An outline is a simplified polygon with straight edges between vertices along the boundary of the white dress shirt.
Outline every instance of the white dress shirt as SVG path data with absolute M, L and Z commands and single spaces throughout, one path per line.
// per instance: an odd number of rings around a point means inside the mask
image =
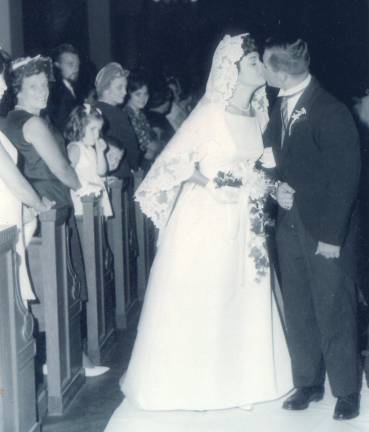
M 72 94 L 75 99 L 76 97 L 76 95 L 72 85 L 71 84 L 68 80 L 64 79 L 63 78 L 63 82 L 65 86 L 70 92 Z
M 297 85 L 286 90 L 282 89 L 279 92 L 278 97 L 290 96 L 287 101 L 287 107 L 288 119 L 289 119 L 299 99 L 306 88 L 310 83 L 312 78 L 312 77 L 309 73 L 308 76 L 301 82 Z

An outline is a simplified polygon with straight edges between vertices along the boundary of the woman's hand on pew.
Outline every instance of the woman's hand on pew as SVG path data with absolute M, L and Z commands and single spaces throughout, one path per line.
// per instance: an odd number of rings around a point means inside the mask
M 33 207 L 30 207 L 24 206 L 23 215 L 23 223 L 26 224 L 28 223 L 34 219 L 41 213 L 45 212 L 51 209 L 56 203 L 55 201 L 50 200 L 46 197 L 42 197 L 42 199 L 38 201 L 40 202 L 35 203 Z

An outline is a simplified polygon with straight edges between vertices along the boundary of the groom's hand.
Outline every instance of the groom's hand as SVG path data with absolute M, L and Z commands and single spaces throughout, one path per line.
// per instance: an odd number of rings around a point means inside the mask
M 330 244 L 319 241 L 318 244 L 317 249 L 315 253 L 317 256 L 318 254 L 328 259 L 339 258 L 340 254 L 340 246 Z
M 285 182 L 283 182 L 279 184 L 276 194 L 276 198 L 278 203 L 282 208 L 286 210 L 290 210 L 292 208 L 293 204 L 295 190 Z

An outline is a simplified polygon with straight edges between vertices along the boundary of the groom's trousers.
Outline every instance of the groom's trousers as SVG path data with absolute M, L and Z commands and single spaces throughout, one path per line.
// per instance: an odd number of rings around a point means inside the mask
M 280 269 L 282 293 L 284 305 L 288 346 L 290 351 L 294 383 L 295 387 L 323 385 L 326 371 L 328 376 L 333 395 L 337 397 L 357 392 L 359 388 L 357 343 L 356 298 L 354 281 L 344 273 L 337 259 L 328 259 L 316 254 L 317 243 L 306 230 L 294 205 L 290 211 L 280 210 L 277 223 L 276 242 Z

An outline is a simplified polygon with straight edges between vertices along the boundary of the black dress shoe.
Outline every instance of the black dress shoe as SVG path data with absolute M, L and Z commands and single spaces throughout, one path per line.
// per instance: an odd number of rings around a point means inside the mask
M 338 397 L 334 413 L 333 418 L 337 420 L 347 420 L 355 418 L 359 415 L 359 404 L 360 398 L 359 393 L 353 393 L 344 397 Z
M 310 387 L 305 387 L 297 388 L 294 394 L 293 394 L 283 403 L 282 408 L 289 410 L 303 410 L 308 408 L 310 402 L 315 401 L 319 401 L 323 398 L 324 392 L 324 388 L 320 386 L 312 386 Z

